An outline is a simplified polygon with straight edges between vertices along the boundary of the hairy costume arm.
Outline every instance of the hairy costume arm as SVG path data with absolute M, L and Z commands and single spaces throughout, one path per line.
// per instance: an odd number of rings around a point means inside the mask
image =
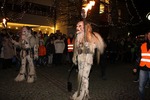
M 96 46 L 97 50 L 97 63 L 101 62 L 100 61 L 100 55 L 103 54 L 105 46 L 104 40 L 103 39 L 100 35 L 99 33 L 94 32 L 95 35 L 97 39 L 96 43 L 95 41 L 97 48 Z
M 14 45 L 19 46 L 20 46 L 20 42 L 18 42 L 12 39 L 11 41 Z
M 77 65 L 77 51 L 76 42 L 76 38 L 75 40 L 73 50 L 73 56 L 72 60 L 75 65 Z
M 100 45 L 97 45 L 97 47 L 100 52 L 101 55 L 104 51 L 105 45 L 103 38 L 99 35 L 101 34 L 99 34 L 95 32 L 94 32 L 97 38 L 98 38 L 98 42 L 96 42 Z

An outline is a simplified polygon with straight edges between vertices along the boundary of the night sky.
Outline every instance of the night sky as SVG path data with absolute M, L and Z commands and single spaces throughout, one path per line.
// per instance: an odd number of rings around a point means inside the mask
M 148 12 L 150 12 L 150 5 L 149 0 L 133 0 L 137 9 L 138 12 L 140 13 L 141 17 L 145 17 Z
M 150 22 L 146 17 L 147 13 L 150 12 L 150 5 L 149 0 L 133 0 L 134 3 L 137 10 L 137 11 L 141 17 L 142 19 L 142 23 L 140 23 L 137 27 L 136 25 L 135 32 L 138 34 L 144 34 L 144 33 L 148 31 L 146 30 L 150 30 Z

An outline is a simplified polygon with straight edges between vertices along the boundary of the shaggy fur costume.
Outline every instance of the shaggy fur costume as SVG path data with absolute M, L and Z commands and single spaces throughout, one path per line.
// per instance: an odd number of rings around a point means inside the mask
M 76 92 L 75 92 L 71 98 L 73 100 L 88 100 L 89 98 L 89 89 L 88 91 L 89 83 L 89 75 L 91 68 L 91 67 L 93 63 L 93 56 L 95 52 L 96 47 L 97 49 L 97 62 L 99 63 L 100 58 L 100 54 L 102 54 L 104 50 L 104 42 L 102 38 L 98 33 L 94 32 L 92 32 L 92 28 L 90 24 L 88 23 L 87 22 L 84 26 L 84 22 L 82 21 L 81 21 L 77 23 L 76 32 L 75 42 L 74 47 L 74 52 L 73 59 L 72 59 L 74 64 L 78 65 L 79 72 L 78 73 L 78 88 Z M 85 28 L 83 27 L 85 26 Z
M 23 27 L 22 29 L 21 38 L 19 42 L 17 42 L 13 40 L 12 41 L 15 45 L 19 45 L 21 48 L 20 57 L 21 55 L 21 67 L 19 73 L 15 79 L 15 81 L 19 82 L 25 80 L 27 80 L 28 83 L 33 83 L 35 80 L 36 76 L 35 67 L 33 62 L 33 58 L 36 59 L 38 59 L 38 42 L 35 37 L 31 34 L 31 29 L 28 27 Z

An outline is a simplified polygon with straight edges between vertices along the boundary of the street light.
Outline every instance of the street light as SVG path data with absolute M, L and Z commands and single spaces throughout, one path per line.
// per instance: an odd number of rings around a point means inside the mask
M 149 13 L 147 13 L 146 17 L 149 21 L 150 19 L 150 11 Z

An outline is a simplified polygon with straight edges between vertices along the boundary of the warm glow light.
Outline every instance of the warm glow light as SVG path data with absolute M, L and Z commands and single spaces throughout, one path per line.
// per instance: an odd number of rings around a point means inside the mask
M 24 26 L 35 27 L 39 27 L 40 25 L 29 24 L 25 24 L 17 23 L 8 22 L 7 24 L 10 26 L 23 27 Z
M 95 1 L 90 1 L 90 3 L 86 4 L 88 5 L 83 8 L 84 9 L 87 11 L 92 8 L 92 5 L 93 7 L 95 5 Z
M 33 31 L 37 31 L 38 32 L 40 28 L 40 31 L 46 31 L 44 30 L 49 31 L 47 32 L 52 33 L 54 31 L 54 27 L 46 26 L 41 25 L 29 24 L 15 23 L 11 22 L 7 22 L 8 27 L 7 25 L 8 28 L 14 30 L 12 29 L 18 30 L 16 29 L 20 29 L 24 26 L 28 26 L 31 27 Z M 3 28 L 4 26 L 2 22 L 0 24 L 0 28 Z M 47 29 L 48 30 L 46 30 L 46 29 Z
M 48 30 L 49 29 L 54 30 L 54 27 L 49 27 L 51 26 L 47 27 L 49 26 L 38 26 L 43 29 L 44 28 Z
M 128 37 L 130 34 L 130 32 L 128 32 Z
M 102 2 L 109 4 L 110 0 L 99 0 Z
M 54 30 L 54 27 L 51 27 L 52 30 Z
M 85 15 L 86 18 L 87 15 L 88 10 L 91 10 L 93 8 L 91 7 L 95 5 L 95 1 L 91 0 L 93 1 L 90 1 L 85 7 L 81 8 L 84 9 L 85 13 L 84 11 Z
M 4 18 L 3 17 L 3 22 L 2 23 L 4 27 L 7 27 L 7 20 Z
M 99 9 L 100 9 L 99 12 L 100 14 L 104 13 L 105 6 L 103 6 L 105 5 L 101 3 Z
M 90 3 L 93 7 L 95 5 L 95 1 L 90 1 Z
M 109 4 L 109 0 L 105 0 L 105 3 Z
M 88 9 L 91 10 L 92 9 L 92 5 L 88 4 L 87 7 L 87 11 Z

